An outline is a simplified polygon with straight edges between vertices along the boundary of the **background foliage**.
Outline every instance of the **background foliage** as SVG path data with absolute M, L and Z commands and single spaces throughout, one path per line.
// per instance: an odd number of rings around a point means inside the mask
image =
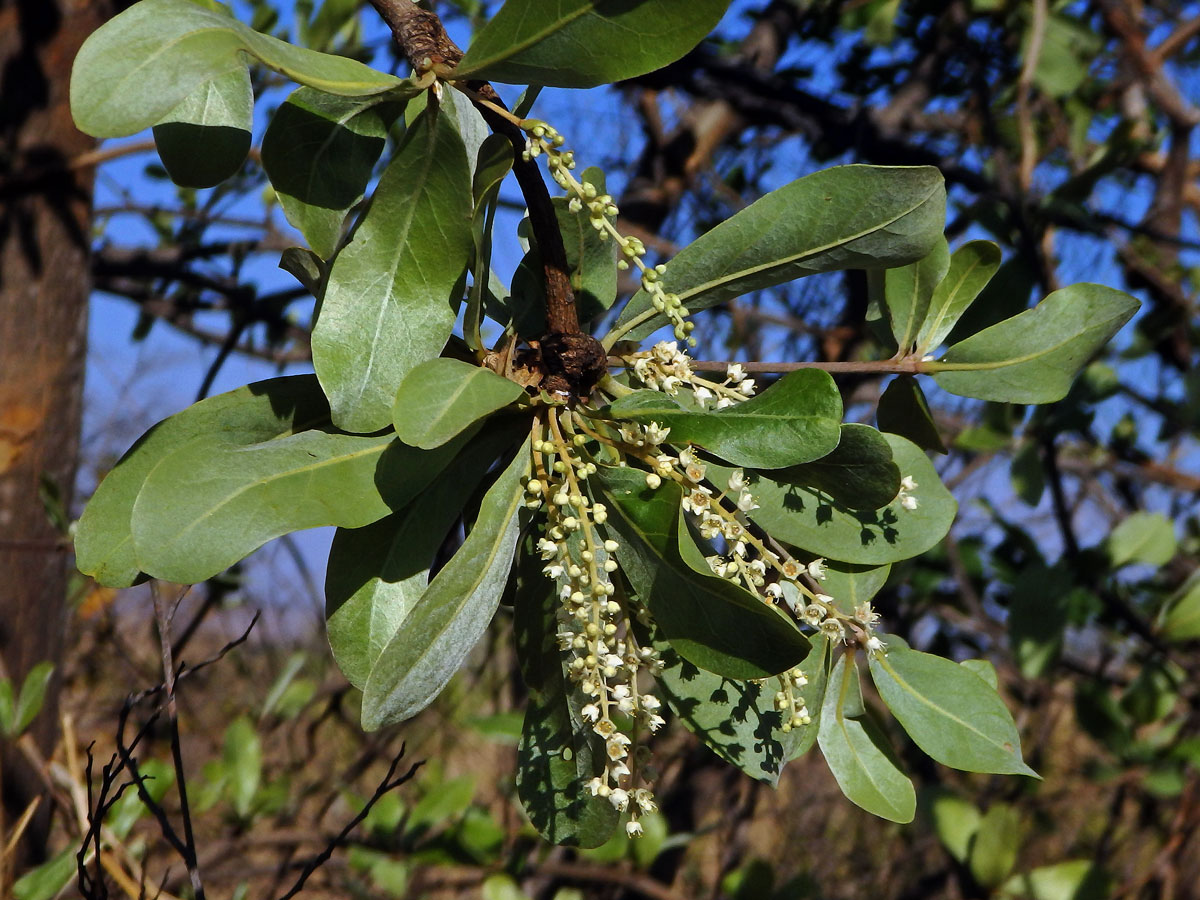
M 330 890 L 459 892 L 464 885 L 550 896 L 564 884 L 617 896 L 671 889 L 682 895 L 781 896 L 1182 896 L 1200 879 L 1196 638 L 1200 638 L 1200 553 L 1196 277 L 1200 196 L 1196 143 L 1200 10 L 1182 3 L 777 3 L 737 3 L 714 38 L 677 63 L 589 99 L 586 117 L 549 92 L 544 114 L 606 170 L 628 227 L 665 255 L 770 188 L 830 162 L 938 164 L 950 185 L 950 241 L 986 238 L 1001 244 L 1003 263 L 971 315 L 1000 320 L 1073 280 L 1122 282 L 1146 301 L 1143 312 L 1062 402 L 1038 409 L 957 399 L 950 382 L 928 396 L 949 454 L 937 463 L 964 512 L 952 536 L 917 560 L 895 566 L 877 600 L 893 629 L 950 658 L 986 656 L 1013 707 L 1041 785 L 951 773 L 913 755 L 904 768 L 918 771 L 920 824 L 898 830 L 847 806 L 820 766 L 788 769 L 777 794 L 722 768 L 678 730 L 666 736 L 662 831 L 578 858 L 536 849 L 482 758 L 509 772 L 513 723 L 489 712 L 514 706 L 508 635 L 501 634 L 428 714 L 404 728 L 409 758 L 437 759 L 355 833 L 356 848 L 319 876 Z M 197 760 L 215 886 L 274 878 L 305 822 L 334 832 L 374 782 L 359 775 L 387 760 L 398 736 L 387 731 L 363 745 L 343 707 L 357 701 L 312 652 L 259 707 L 219 684 L 261 684 L 299 628 L 238 651 L 206 676 L 214 687 L 187 686 L 186 726 Z M 235 352 L 284 366 L 310 353 L 300 292 L 265 272 L 289 240 L 253 156 L 234 180 L 208 191 L 114 192 L 92 262 L 96 288 L 137 306 L 139 340 L 173 326 L 212 346 L 195 378 L 207 394 Z M 868 284 L 853 277 L 819 276 L 730 305 L 716 297 L 704 358 L 852 360 L 870 351 Z M 110 734 L 115 697 L 158 681 L 130 614 L 140 603 L 81 586 L 72 635 L 83 651 L 63 670 L 79 736 Z M 254 24 L 310 46 L 365 57 L 388 53 L 386 33 L 354 3 L 325 2 L 317 11 L 299 2 L 286 21 L 267 3 L 253 5 Z M 268 599 L 272 574 L 217 579 L 195 590 L 200 640 L 233 628 L 210 610 Z M 849 413 L 869 420 L 884 390 L 898 420 L 915 400 L 903 380 L 839 379 Z M 220 848 L 250 827 L 269 846 L 259 867 L 222 869 Z M 166 855 L 149 828 L 129 826 L 130 840 L 157 882 Z M 490 7 L 440 8 L 465 33 Z M 253 90 L 280 103 L 270 72 L 253 70 Z M 72 821 L 61 816 L 54 847 L 71 847 Z M 121 450 L 132 434 L 113 428 L 107 447 Z M 111 661 L 111 641 L 129 648 L 122 663 Z M 325 793 L 328 770 L 347 773 Z M 96 452 L 82 480 L 105 463 Z

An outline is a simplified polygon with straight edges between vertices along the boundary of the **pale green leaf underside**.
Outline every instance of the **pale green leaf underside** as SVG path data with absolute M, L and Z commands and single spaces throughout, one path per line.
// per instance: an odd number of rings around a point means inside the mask
M 528 469 L 529 455 L 520 450 L 483 498 L 478 517 L 464 543 L 429 586 L 373 666 L 363 691 L 362 724 L 367 731 L 404 720 L 424 709 L 446 685 L 490 623 L 508 579 L 519 533 L 518 511 L 523 495 L 521 481 Z
M 931 253 L 922 259 L 905 266 L 888 269 L 884 272 L 886 306 L 894 337 L 901 352 L 908 353 L 913 345 L 930 309 L 930 303 L 936 288 L 942 281 L 950 265 L 950 255 L 945 237 L 935 243 Z
M 393 410 L 393 420 L 397 435 L 406 443 L 426 450 L 442 445 L 475 422 L 512 403 L 524 393 L 521 386 L 487 369 L 454 359 L 439 358 L 417 365 L 403 379 L 398 390 Z
M 937 348 L 952 330 L 962 315 L 989 282 L 1000 266 L 1001 252 L 998 245 L 989 241 L 972 241 L 957 249 L 951 257 L 949 269 L 934 291 L 928 310 L 917 337 L 916 355 L 922 356 Z
M 70 93 L 72 113 L 80 130 L 96 137 L 118 137 L 136 133 L 158 122 L 203 83 L 246 67 L 248 56 L 298 82 L 329 93 L 351 96 L 380 93 L 400 87 L 405 82 L 351 59 L 310 51 L 259 33 L 231 17 L 184 0 L 142 0 L 97 29 L 83 44 L 73 66 Z
M 1077 372 L 1136 312 L 1140 304 L 1127 293 L 1100 285 L 1082 283 L 1053 292 L 1035 308 L 998 323 L 950 347 L 941 360 L 926 364 L 940 386 L 951 393 L 987 400 L 1016 403 L 1048 403 L 1064 398 Z
M 451 118 L 430 106 L 413 122 L 374 192 L 371 205 L 351 239 L 335 258 L 312 337 L 313 364 L 332 405 L 334 423 L 353 432 L 372 432 L 391 424 L 393 404 L 401 381 L 414 366 L 439 355 L 454 326 L 456 311 L 454 290 L 466 266 L 472 247 L 470 224 L 472 205 L 469 165 L 463 143 Z
M 248 69 L 229 72 L 201 85 L 154 126 L 153 132 L 160 157 L 172 180 L 180 186 L 203 188 L 214 186 L 240 169 L 250 148 L 253 110 L 253 95 Z
M 1018 730 L 1001 698 L 982 678 L 950 660 L 902 647 L 890 647 L 886 655 L 871 656 L 870 670 L 881 697 L 917 745 L 932 758 L 948 766 L 968 771 L 1037 776 L 1022 760 Z

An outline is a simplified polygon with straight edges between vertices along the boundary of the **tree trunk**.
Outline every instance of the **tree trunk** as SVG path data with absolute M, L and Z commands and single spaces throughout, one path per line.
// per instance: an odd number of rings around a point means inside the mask
M 43 484 L 58 490 L 63 510 L 70 508 L 79 439 L 86 335 L 92 170 L 72 164 L 96 142 L 75 129 L 70 115 L 68 93 L 71 66 L 81 42 L 106 18 L 106 0 L 0 0 L 0 579 L 0 661 L 15 685 L 41 659 L 59 663 L 67 611 L 69 542 L 47 513 Z M 10 826 L 41 791 L 41 780 L 12 744 L 0 748 L 3 767 L 3 816 Z M 43 856 L 51 805 L 45 796 L 15 860 L 18 868 Z M 57 735 L 57 678 L 30 733 L 40 752 L 50 754 Z M 0 894 L 5 894 L 4 878 L 0 871 Z

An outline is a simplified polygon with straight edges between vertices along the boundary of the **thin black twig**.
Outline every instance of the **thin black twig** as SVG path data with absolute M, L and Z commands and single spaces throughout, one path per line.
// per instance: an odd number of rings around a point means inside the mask
M 313 872 L 328 861 L 336 849 L 344 843 L 351 833 L 367 816 L 376 803 L 392 790 L 410 780 L 423 763 L 423 759 L 413 763 L 403 775 L 393 777 L 406 751 L 403 743 L 398 753 L 391 763 L 388 771 L 364 806 L 325 847 L 322 851 L 311 859 L 304 867 L 296 882 L 289 891 L 279 897 L 278 900 L 289 900 L 300 892 Z

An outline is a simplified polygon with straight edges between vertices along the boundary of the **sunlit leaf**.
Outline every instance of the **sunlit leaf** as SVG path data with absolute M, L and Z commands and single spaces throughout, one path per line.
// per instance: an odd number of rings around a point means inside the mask
M 245 68 L 229 72 L 199 86 L 154 126 L 153 132 L 159 155 L 171 179 L 178 185 L 196 188 L 211 187 L 236 173 L 241 167 L 251 146 L 253 101 L 249 72 Z

